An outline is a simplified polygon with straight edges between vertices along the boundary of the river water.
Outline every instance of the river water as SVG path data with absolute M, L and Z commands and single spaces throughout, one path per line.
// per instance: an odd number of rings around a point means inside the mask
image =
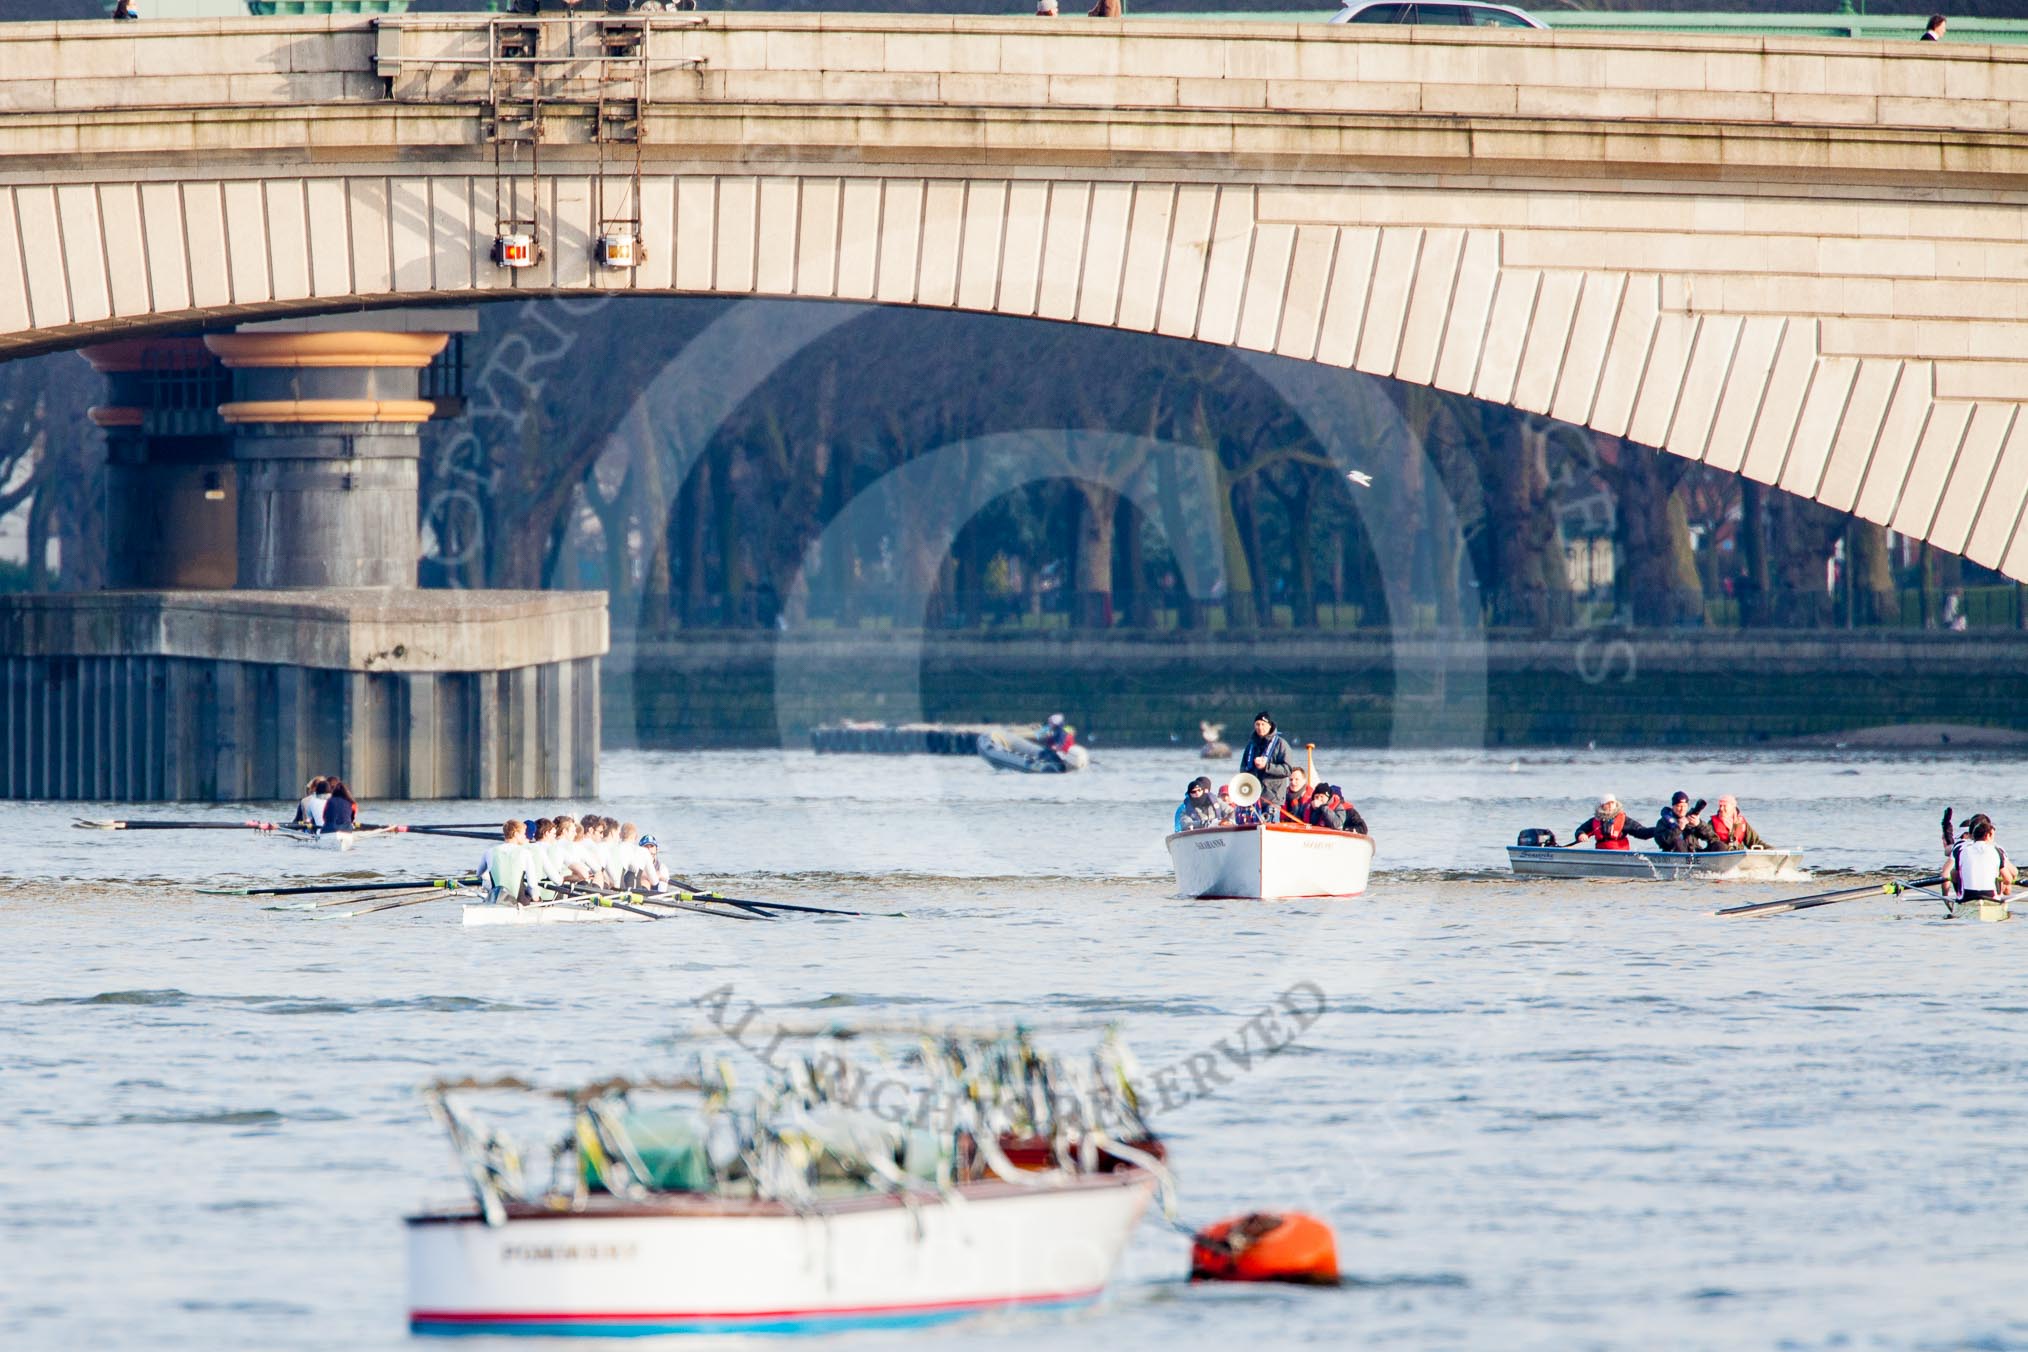
M 1146 1224 L 1109 1298 L 1083 1313 L 986 1319 L 935 1333 L 841 1337 L 859 1347 L 1785 1347 L 2028 1347 L 2028 1283 L 2022 1278 L 2028 925 L 1941 921 L 1927 902 L 1872 900 L 1762 920 L 1716 920 L 1713 905 L 1829 887 L 1859 870 L 1932 868 L 1941 806 L 2028 821 L 2028 762 L 1844 753 L 1381 755 L 1320 767 L 1359 800 L 1381 849 L 1369 898 L 1332 904 L 1174 901 L 1161 836 L 1195 760 L 1187 751 L 1102 751 L 1085 775 L 1017 778 L 965 761 L 769 754 L 610 754 L 604 810 L 656 831 L 681 872 L 781 900 L 899 908 L 909 918 L 763 925 L 694 917 L 663 924 L 462 929 L 454 905 L 429 904 L 344 920 L 194 891 L 207 882 L 340 874 L 433 875 L 471 866 L 481 845 L 389 838 L 341 855 L 249 833 L 107 834 L 68 826 L 115 809 L 10 805 L 0 905 L 0 1348 L 368 1348 L 405 1346 L 401 1214 L 460 1193 L 451 1157 L 413 1091 L 434 1075 L 512 1073 L 549 1080 L 669 1067 L 672 1031 L 700 1026 L 699 997 L 722 989 L 783 1017 L 1119 1021 L 1146 1066 L 1181 1065 L 1301 982 L 1322 990 L 1328 1008 L 1289 1050 L 1150 1115 L 1169 1142 L 1194 1222 L 1260 1206 L 1303 1206 L 1336 1227 L 1347 1284 L 1336 1290 L 1189 1287 L 1184 1239 Z M 1697 797 L 1736 791 L 1764 836 L 1808 850 L 1815 882 L 1694 886 L 1512 881 L 1501 848 L 1528 825 L 1569 832 L 1601 790 L 1656 804 L 1679 786 Z M 470 821 L 503 815 L 503 804 L 366 807 L 369 820 Z M 136 810 L 134 815 L 239 819 L 261 808 Z

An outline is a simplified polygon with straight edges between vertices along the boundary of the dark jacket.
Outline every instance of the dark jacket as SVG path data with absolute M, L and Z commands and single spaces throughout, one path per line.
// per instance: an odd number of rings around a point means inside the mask
M 1286 801 L 1289 779 L 1292 769 L 1287 741 L 1272 726 L 1267 738 L 1250 737 L 1240 757 L 1239 767 L 1242 772 L 1256 775 L 1263 787 L 1263 802 L 1278 805 Z M 1254 763 L 1257 757 L 1266 757 L 1265 768 L 1257 768 Z
M 1664 809 L 1651 834 L 1658 848 L 1666 852 L 1694 853 L 1702 847 L 1705 829 L 1702 823 L 1686 824 L 1685 814 L 1681 815 L 1671 806 Z

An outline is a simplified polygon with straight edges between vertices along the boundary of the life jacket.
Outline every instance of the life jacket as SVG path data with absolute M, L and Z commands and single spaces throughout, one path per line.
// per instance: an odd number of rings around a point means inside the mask
M 1595 848 L 1627 850 L 1632 847 L 1625 833 L 1626 813 L 1622 811 L 1616 814 L 1610 822 L 1605 822 L 1595 816 L 1588 824 L 1595 839 Z
M 1736 848 L 1744 841 L 1748 827 L 1746 820 L 1743 815 L 1738 817 L 1736 830 L 1732 829 L 1723 818 L 1714 816 L 1706 824 L 1711 832 L 1714 845 Z

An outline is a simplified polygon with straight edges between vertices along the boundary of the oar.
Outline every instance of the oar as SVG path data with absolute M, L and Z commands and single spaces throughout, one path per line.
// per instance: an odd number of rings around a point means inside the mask
M 660 900 L 651 895 L 624 891 L 609 893 L 590 892 L 575 890 L 583 885 L 567 885 L 566 894 L 597 905 L 630 911 L 657 920 L 670 918 L 663 914 L 644 910 L 640 907 L 621 903 L 611 898 L 625 898 L 627 902 L 641 902 L 741 920 L 775 919 L 761 914 L 741 914 L 724 912 L 676 901 Z
M 275 823 L 251 820 L 238 822 L 147 820 L 134 821 L 114 819 L 75 819 L 73 827 L 81 829 L 118 830 L 237 830 L 244 829 L 267 830 L 284 829 Z
M 1892 881 L 1882 884 L 1871 884 L 1796 898 L 1756 903 L 1720 909 L 1712 914 L 1720 916 L 1751 916 L 1779 914 L 1873 896 L 1895 896 L 1906 890 L 1939 884 L 1943 880 L 1938 876 L 1904 882 Z
M 326 893 L 438 889 L 453 889 L 477 884 L 477 877 L 466 876 L 458 878 L 289 886 L 283 887 L 205 888 L 196 889 L 201 895 L 274 896 Z
M 687 899 L 713 901 L 802 913 L 825 914 L 859 918 L 908 918 L 904 912 L 869 912 L 727 897 L 680 878 L 671 878 L 671 882 L 678 890 L 669 894 Z
M 502 838 L 499 829 L 491 831 L 452 829 L 440 829 L 412 826 L 399 828 L 406 833 L 413 835 L 424 835 L 441 838 L 463 838 L 499 842 Z
M 263 910 L 273 912 L 298 911 L 318 911 L 337 906 L 355 905 L 357 901 L 357 895 L 353 894 L 326 899 L 285 902 L 264 907 Z M 425 894 L 430 899 L 435 899 L 444 894 L 435 889 L 428 889 Z
M 672 896 L 677 900 L 669 904 L 696 901 L 715 900 L 732 905 L 756 918 L 772 921 L 780 918 L 760 909 L 759 904 L 689 892 L 668 893 L 658 890 L 644 893 L 632 892 L 624 894 L 635 900 L 654 902 Z

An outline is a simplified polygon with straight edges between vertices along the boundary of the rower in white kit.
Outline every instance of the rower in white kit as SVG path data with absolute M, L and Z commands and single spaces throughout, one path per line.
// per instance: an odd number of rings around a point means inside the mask
M 546 879 L 540 854 L 528 844 L 525 822 L 518 818 L 505 821 L 502 830 L 502 841 L 486 851 L 478 875 L 489 903 L 520 902 L 543 899 L 543 885 Z
M 1980 812 L 1966 822 L 1963 836 L 1950 847 L 1945 872 L 1945 884 L 1963 901 L 1987 901 L 2004 899 L 2010 894 L 2018 873 L 2005 851 L 1995 840 L 1995 826 L 1986 814 Z

